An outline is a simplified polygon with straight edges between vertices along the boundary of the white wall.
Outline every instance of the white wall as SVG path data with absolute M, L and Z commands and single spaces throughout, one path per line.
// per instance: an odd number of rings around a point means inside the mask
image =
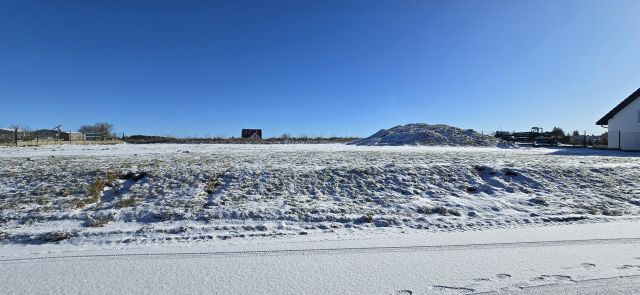
M 634 101 L 610 119 L 608 123 L 609 141 L 609 148 L 613 148 L 618 149 L 620 144 L 623 150 L 640 150 L 640 123 L 638 120 L 638 112 L 640 112 L 640 98 Z M 618 139 L 618 134 L 621 134 L 621 140 Z

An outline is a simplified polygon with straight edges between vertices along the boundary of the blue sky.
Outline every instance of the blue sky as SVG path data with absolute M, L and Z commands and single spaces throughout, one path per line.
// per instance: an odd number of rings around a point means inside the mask
M 239 136 L 241 128 L 263 128 L 266 136 L 278 136 L 283 133 L 331 136 L 366 136 L 382 128 L 414 122 L 442 123 L 489 132 L 497 130 L 527 130 L 532 126 L 562 126 L 567 132 L 576 129 L 599 133 L 605 130 L 594 123 L 640 85 L 640 1 L 539 0 L 535 1 L 185 1 L 52 1 L 7 0 L 0 3 L 0 128 L 19 123 L 34 128 L 50 128 L 60 123 L 67 130 L 98 121 L 112 122 L 119 133 L 182 136 Z

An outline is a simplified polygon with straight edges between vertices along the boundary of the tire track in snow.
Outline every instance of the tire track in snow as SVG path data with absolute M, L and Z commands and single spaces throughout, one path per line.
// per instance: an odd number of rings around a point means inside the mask
M 320 248 L 300 249 L 253 250 L 237 251 L 184 252 L 160 253 L 138 253 L 104 254 L 75 255 L 0 259 L 0 263 L 43 261 L 70 260 L 98 259 L 103 258 L 147 258 L 151 259 L 174 258 L 200 258 L 262 256 L 307 255 L 338 254 L 352 254 L 378 252 L 408 252 L 431 251 L 464 250 L 469 250 L 503 248 L 534 247 L 546 247 L 576 245 L 626 244 L 633 243 L 640 243 L 640 238 L 613 238 L 610 239 L 555 240 L 545 241 L 517 242 L 485 243 L 443 245 L 415 246 L 391 246 L 369 247 Z

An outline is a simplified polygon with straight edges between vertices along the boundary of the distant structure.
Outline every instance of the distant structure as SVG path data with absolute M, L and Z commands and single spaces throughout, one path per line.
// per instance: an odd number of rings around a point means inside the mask
M 88 132 L 83 134 L 84 138 L 84 140 L 89 141 L 101 141 L 107 139 L 107 135 L 104 133 L 96 132 L 90 133 L 92 132 Z
M 242 138 L 251 139 L 262 139 L 262 130 L 260 129 L 242 129 L 242 133 L 241 136 Z
M 68 138 L 65 140 L 72 141 L 84 141 L 85 139 L 84 134 L 80 132 L 69 132 L 66 137 Z

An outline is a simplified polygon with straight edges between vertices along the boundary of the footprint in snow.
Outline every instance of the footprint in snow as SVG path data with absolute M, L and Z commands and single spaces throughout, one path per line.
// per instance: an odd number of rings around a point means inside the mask
M 474 278 L 473 281 L 476 282 L 489 282 L 492 280 L 488 278 Z
M 561 275 L 542 275 L 540 276 L 532 279 L 532 281 L 546 281 L 562 283 L 575 283 L 575 279 L 574 281 L 571 276 Z
M 619 267 L 618 268 L 618 269 L 623 270 L 635 269 L 640 270 L 640 265 L 624 265 Z
M 596 265 L 592 263 L 582 263 L 580 266 L 585 269 L 592 269 L 596 267 Z
M 430 288 L 433 290 L 439 292 L 439 294 L 467 294 L 475 292 L 475 289 L 462 287 L 456 287 L 440 285 L 435 285 Z
M 392 294 L 395 295 L 411 295 L 414 293 L 410 290 L 399 290 Z
M 506 279 L 511 278 L 511 275 L 510 274 L 502 273 L 500 274 L 495 275 L 496 278 L 500 280 L 502 280 Z
M 527 287 L 531 285 L 527 282 L 518 282 L 514 284 L 513 283 L 513 287 L 517 288 L 518 289 L 522 289 Z

